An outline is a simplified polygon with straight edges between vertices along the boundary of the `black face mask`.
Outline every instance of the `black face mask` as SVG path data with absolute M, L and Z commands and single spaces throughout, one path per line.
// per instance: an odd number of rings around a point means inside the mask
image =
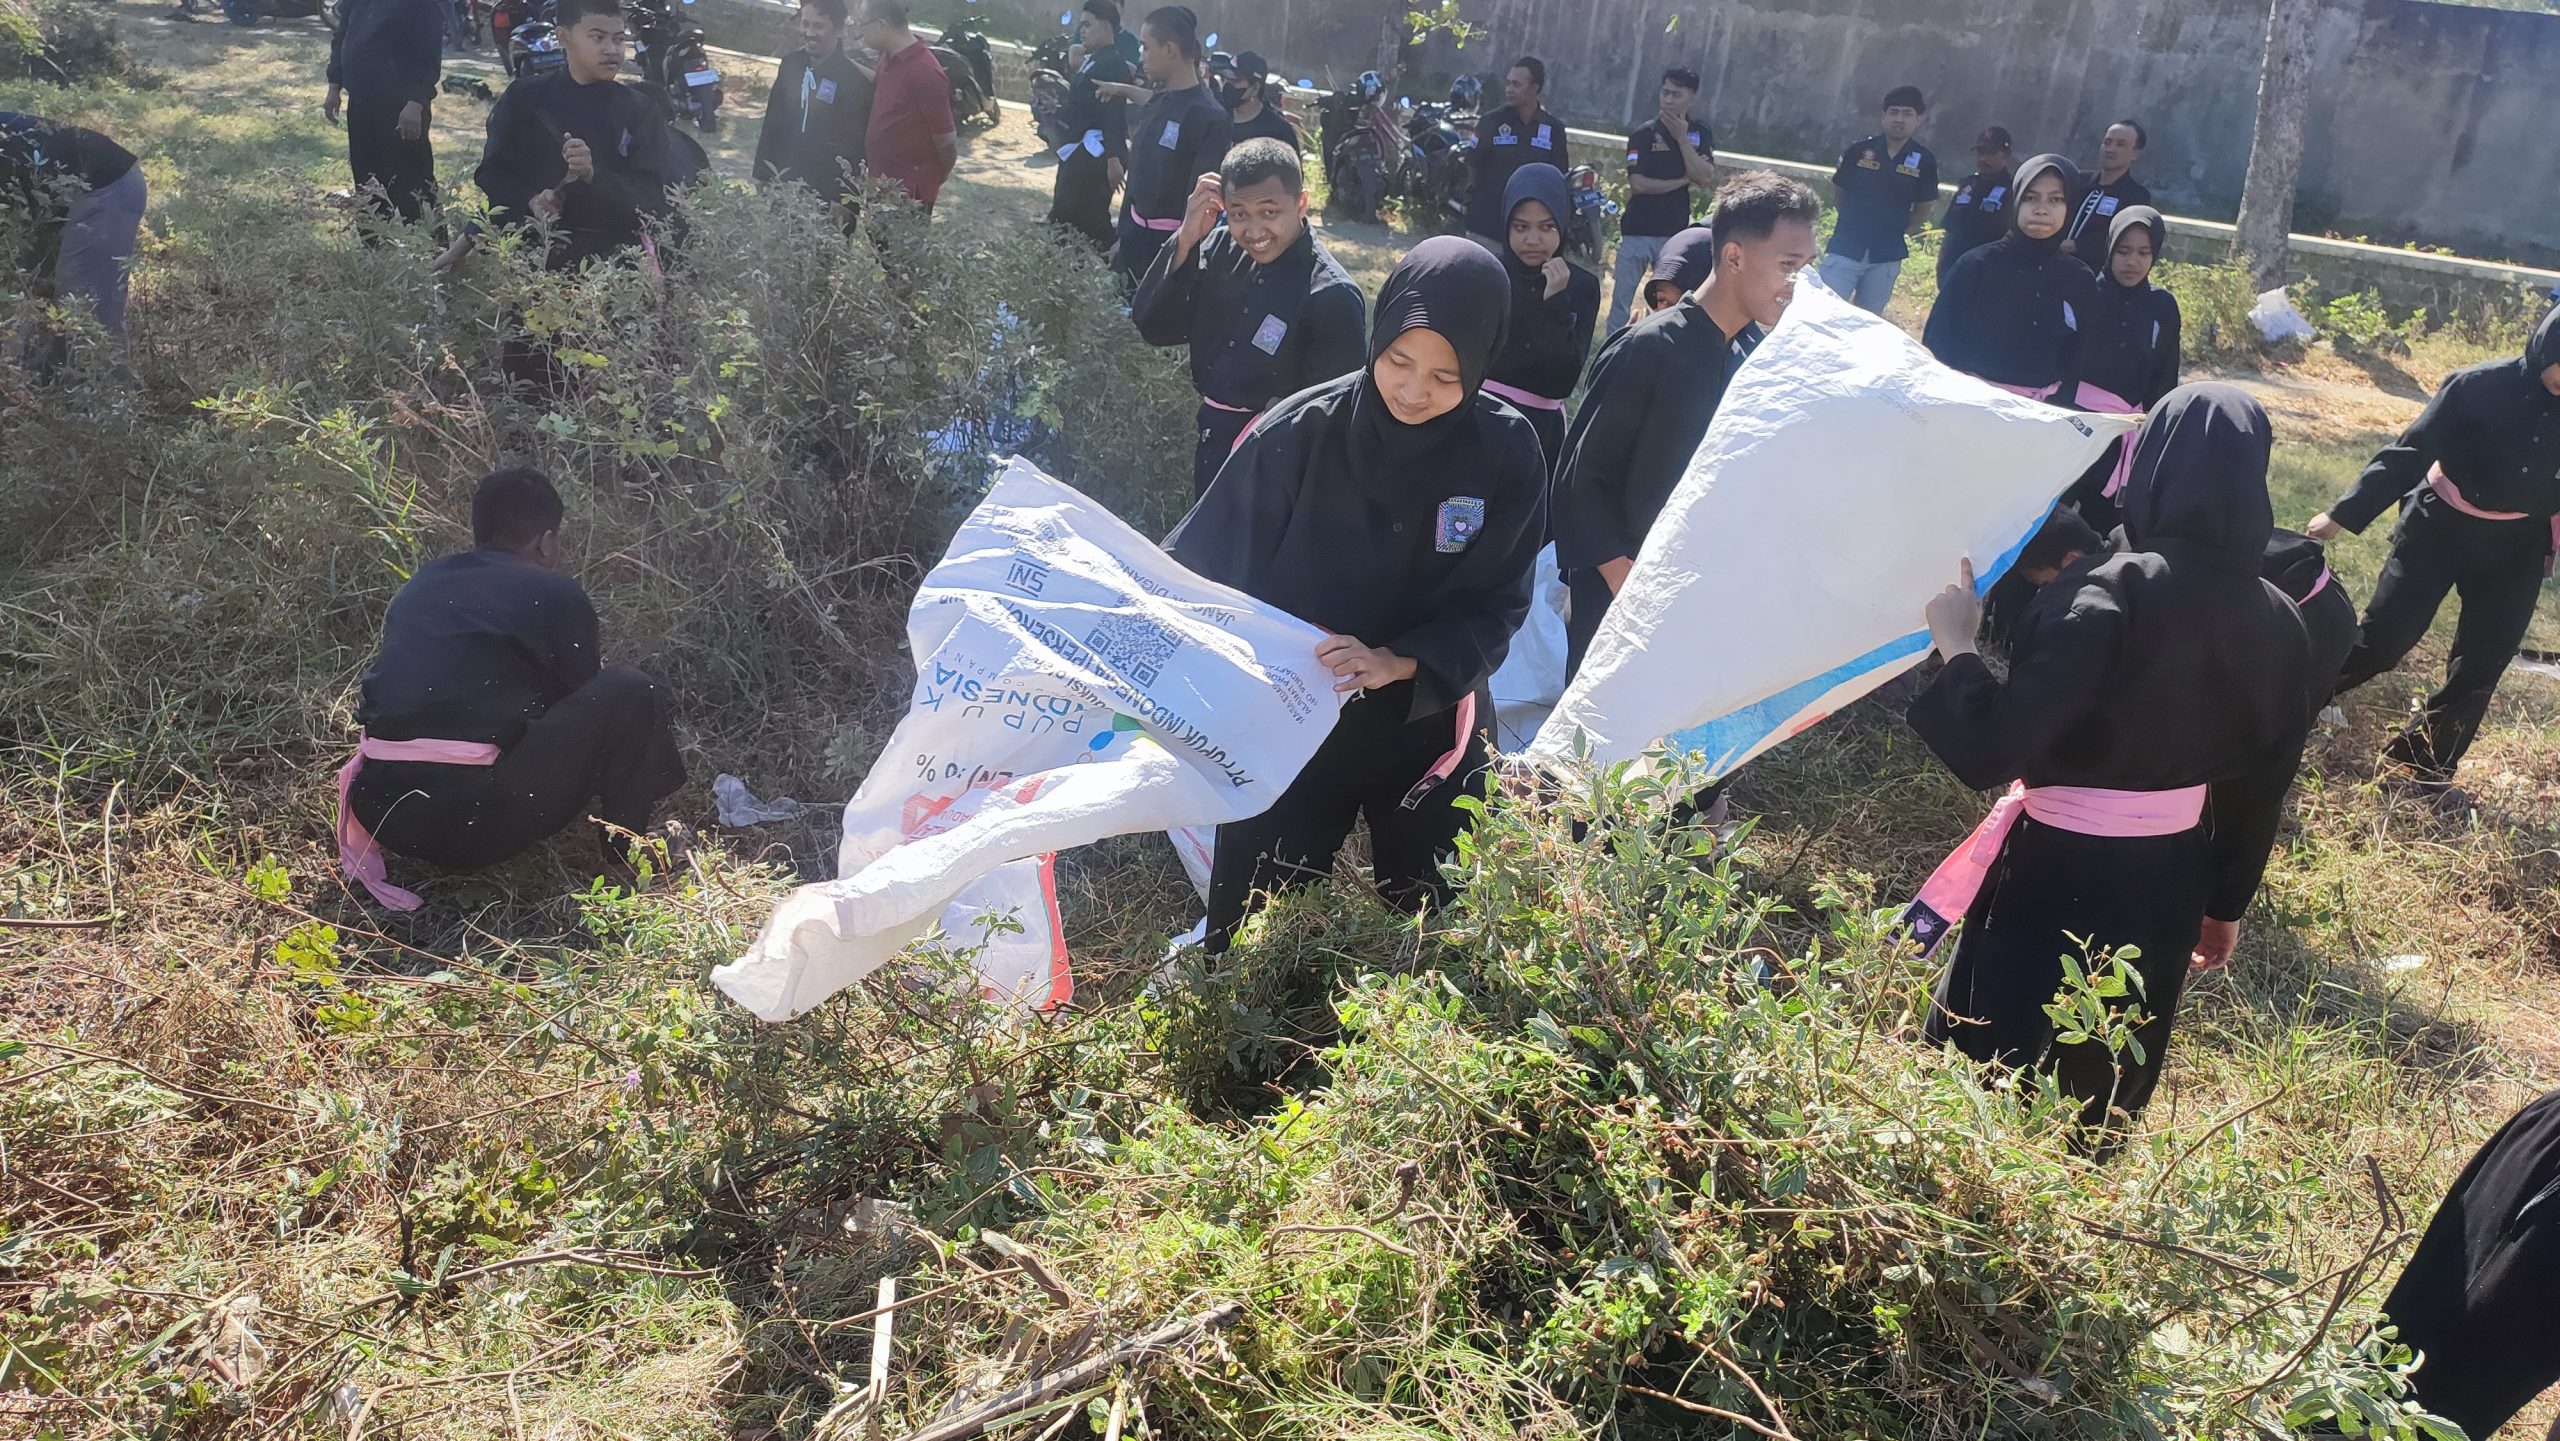
M 1250 96 L 1250 87 L 1244 84 L 1231 82 L 1221 88 L 1220 97 L 1224 107 L 1232 111 L 1240 108 Z

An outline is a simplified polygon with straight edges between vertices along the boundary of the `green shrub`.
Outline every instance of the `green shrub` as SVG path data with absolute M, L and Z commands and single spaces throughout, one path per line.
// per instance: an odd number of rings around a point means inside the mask
M 120 39 L 111 13 L 103 6 L 83 0 L 0 0 L 0 74 L 64 84 L 111 78 L 138 85 L 157 85 L 161 78 L 138 63 Z
M 2182 356 L 2189 361 L 2256 354 L 2261 347 L 2258 331 L 2247 316 L 2256 299 L 2256 289 L 2245 267 L 2233 263 L 2189 264 L 2162 262 L 2153 276 L 2154 283 L 2172 292 L 2180 305 Z

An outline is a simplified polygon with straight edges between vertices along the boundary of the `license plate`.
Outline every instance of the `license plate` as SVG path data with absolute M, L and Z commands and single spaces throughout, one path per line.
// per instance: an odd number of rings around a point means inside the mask
M 687 84 L 696 86 L 717 83 L 720 78 L 719 73 L 711 68 L 686 73 Z

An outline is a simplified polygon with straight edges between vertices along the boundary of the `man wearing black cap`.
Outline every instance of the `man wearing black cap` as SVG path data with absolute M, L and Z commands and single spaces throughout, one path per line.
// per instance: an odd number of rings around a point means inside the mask
M 1610 300 L 1602 331 L 1613 335 L 1626 318 L 1665 242 L 1691 224 L 1695 189 L 1712 184 L 1715 172 L 1712 130 L 1691 110 L 1699 92 L 1699 79 L 1693 70 L 1677 67 L 1664 71 L 1658 94 L 1658 115 L 1626 140 L 1629 198 L 1623 214 Z
M 1944 236 L 1936 271 L 1942 288 L 1955 262 L 1967 252 L 1999 238 L 2008 229 L 2014 156 L 2012 137 L 2004 127 L 1994 126 L 1983 129 L 1973 147 L 1978 169 L 1957 187 L 1943 219 Z
M 1936 157 L 1912 138 L 1926 117 L 1926 100 L 1917 86 L 1903 85 L 1888 91 L 1880 106 L 1881 131 L 1846 148 L 1833 177 L 1837 208 L 1836 225 L 1819 273 L 1827 289 L 1874 313 L 1883 314 L 1908 251 L 1907 236 L 1924 224 L 1939 192 Z
M 2152 193 L 2129 175 L 2131 168 L 2147 145 L 2147 132 L 2137 121 L 2126 119 L 2111 123 L 2102 139 L 2094 184 L 2075 198 L 2072 216 L 2061 248 L 2103 275 L 2109 260 L 2108 241 L 2116 215 L 2123 209 L 2153 205 Z
M 1251 138 L 1269 138 L 1290 146 L 1294 150 L 1303 150 L 1297 130 L 1275 102 L 1270 85 L 1268 64 L 1258 52 L 1247 51 L 1236 54 L 1231 63 L 1231 72 L 1222 85 L 1222 97 L 1232 116 L 1232 143 L 1239 144 Z

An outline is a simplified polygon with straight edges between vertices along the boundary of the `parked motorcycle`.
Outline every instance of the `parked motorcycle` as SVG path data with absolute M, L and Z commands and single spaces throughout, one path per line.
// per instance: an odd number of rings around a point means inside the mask
M 1414 151 L 1415 196 L 1427 214 L 1463 226 L 1471 190 L 1477 140 L 1475 133 L 1481 94 L 1480 84 L 1469 90 L 1475 76 L 1461 76 L 1445 102 L 1430 102 L 1415 107 L 1407 124 L 1407 137 Z
M 551 10 L 547 3 L 538 10 L 516 22 L 510 29 L 506 51 L 506 71 L 513 79 L 543 73 L 565 67 L 566 58 L 556 26 L 550 18 Z
M 645 81 L 665 88 L 681 116 L 705 134 L 717 132 L 717 112 L 723 97 L 720 75 L 708 56 L 703 30 L 678 7 L 670 7 L 666 0 L 626 0 L 624 12 Z M 680 0 L 680 6 L 690 6 L 694 0 Z
M 1382 203 L 1393 196 L 1410 199 L 1430 222 L 1463 221 L 1474 164 L 1473 105 L 1480 102 L 1480 90 L 1454 84 L 1448 101 L 1419 105 L 1388 100 L 1383 76 L 1367 71 L 1350 90 L 1354 109 L 1347 115 L 1330 100 L 1319 118 L 1336 137 L 1326 151 L 1331 204 L 1350 216 L 1374 220 Z
M 1566 179 L 1574 213 L 1564 236 L 1566 253 L 1596 265 L 1599 261 L 1605 222 L 1621 212 L 1622 207 L 1610 199 L 1601 188 L 1596 169 L 1587 165 L 1573 167 Z
M 494 0 L 488 11 L 488 23 L 495 50 L 510 74 L 515 73 L 511 58 L 512 35 L 516 27 L 532 17 L 534 7 L 529 0 Z
M 931 49 L 949 79 L 955 122 L 962 126 L 992 127 L 1001 119 L 994 78 L 991 47 L 984 33 L 966 20 L 945 28 Z
M 1028 61 L 1030 104 L 1035 131 L 1052 151 L 1074 138 L 1066 134 L 1062 118 L 1070 90 L 1068 55 L 1075 41 L 1072 35 L 1058 35 L 1045 40 L 1034 48 Z

